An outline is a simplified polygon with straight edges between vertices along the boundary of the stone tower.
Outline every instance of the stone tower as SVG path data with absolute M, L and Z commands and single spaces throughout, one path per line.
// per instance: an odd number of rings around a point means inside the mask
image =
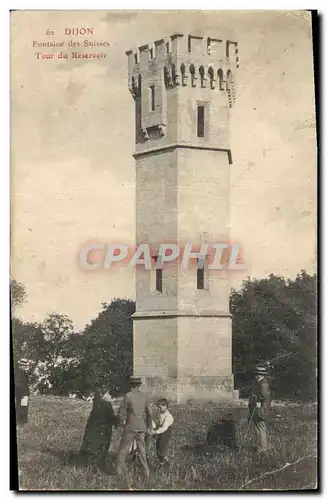
M 128 59 L 128 82 L 135 104 L 136 214 L 136 244 L 149 243 L 152 257 L 156 261 L 159 245 L 163 243 L 175 243 L 183 248 L 187 242 L 195 245 L 228 242 L 229 215 L 230 167 L 232 160 L 229 139 L 229 110 L 235 102 L 234 72 L 238 66 L 238 43 L 228 40 L 177 33 L 171 36 L 126 52 Z M 206 261 L 202 270 L 198 269 L 196 263 L 183 270 L 177 260 L 162 268 L 145 271 L 144 266 L 136 266 L 136 312 L 133 317 L 134 327 L 134 374 L 142 376 L 150 393 L 167 396 L 178 403 L 190 399 L 217 399 L 233 397 L 232 352 L 232 320 L 229 310 L 229 283 L 227 271 L 211 270 Z

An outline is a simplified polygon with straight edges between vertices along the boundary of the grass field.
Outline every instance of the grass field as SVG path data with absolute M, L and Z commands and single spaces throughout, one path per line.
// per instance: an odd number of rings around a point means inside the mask
M 171 406 L 171 412 L 175 418 L 174 435 L 170 449 L 171 465 L 165 469 L 159 469 L 153 453 L 150 489 L 161 490 L 262 490 L 312 489 L 316 487 L 317 475 L 317 449 L 316 406 L 275 406 L 273 413 L 279 413 L 280 417 L 272 418 L 268 425 L 270 446 L 269 456 L 261 459 L 254 453 L 250 451 L 249 443 L 244 441 L 247 429 L 247 409 L 241 406 L 234 407 L 233 412 L 237 422 L 239 444 L 243 446 L 240 452 L 221 451 L 207 456 L 193 448 L 185 450 L 184 446 L 204 442 L 206 430 L 211 421 L 223 414 L 226 408 L 209 403 L 205 405 L 191 403 L 183 406 Z M 31 396 L 29 422 L 25 427 L 18 429 L 18 460 L 20 489 L 31 490 L 116 490 L 121 488 L 113 472 L 121 430 L 114 430 L 113 438 L 108 457 L 108 472 L 102 472 L 91 466 L 78 465 L 76 458 L 83 435 L 85 424 L 91 408 L 91 404 L 76 400 L 52 397 Z M 128 471 L 129 481 L 133 489 L 143 489 L 142 480 L 131 464 Z

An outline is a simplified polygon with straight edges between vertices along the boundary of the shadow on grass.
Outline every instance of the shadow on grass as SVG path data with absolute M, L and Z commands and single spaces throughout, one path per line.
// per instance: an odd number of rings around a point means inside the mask
M 240 450 L 240 446 L 236 444 L 235 448 L 231 448 L 221 445 L 212 445 L 210 446 L 205 443 L 196 443 L 192 445 L 185 444 L 182 448 L 183 451 L 187 453 L 191 453 L 195 455 L 210 456 L 227 453 L 238 453 Z
M 41 451 L 52 456 L 59 461 L 62 465 L 67 466 L 87 469 L 91 469 L 93 473 L 99 471 L 109 475 L 115 475 L 115 468 L 117 453 L 115 452 L 109 451 L 106 461 L 101 461 L 96 457 L 90 454 L 83 454 L 77 450 L 60 450 L 53 448 L 45 448 Z

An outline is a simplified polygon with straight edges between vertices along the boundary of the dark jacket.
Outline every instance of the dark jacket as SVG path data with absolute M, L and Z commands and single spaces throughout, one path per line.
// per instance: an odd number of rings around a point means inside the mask
M 271 407 L 271 396 L 269 386 L 267 379 L 264 377 L 258 382 L 256 381 L 253 386 L 252 395 L 249 400 L 249 412 L 253 419 L 258 421 L 260 420 L 264 420 L 268 417 Z
M 110 445 L 113 425 L 118 425 L 118 420 L 115 414 L 111 403 L 96 396 L 93 402 L 93 406 L 87 422 L 81 447 L 81 452 L 86 452 L 97 453 L 104 447 L 107 451 Z
M 15 387 L 15 396 L 17 404 L 20 404 L 21 399 L 25 396 L 29 396 L 30 395 L 29 386 L 29 382 L 28 377 L 25 371 L 23 370 L 18 366 L 16 366 L 15 369 L 14 377 Z

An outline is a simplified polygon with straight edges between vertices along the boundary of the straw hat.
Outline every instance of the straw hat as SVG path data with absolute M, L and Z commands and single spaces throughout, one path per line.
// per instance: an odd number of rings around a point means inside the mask
M 137 385 L 142 384 L 142 380 L 141 377 L 133 375 L 131 377 L 130 375 L 129 381 L 133 384 Z
M 268 375 L 268 371 L 266 367 L 261 366 L 257 366 L 254 371 L 255 374 L 262 375 Z
M 23 367 L 28 365 L 28 360 L 26 358 L 22 358 L 18 360 L 18 365 Z

